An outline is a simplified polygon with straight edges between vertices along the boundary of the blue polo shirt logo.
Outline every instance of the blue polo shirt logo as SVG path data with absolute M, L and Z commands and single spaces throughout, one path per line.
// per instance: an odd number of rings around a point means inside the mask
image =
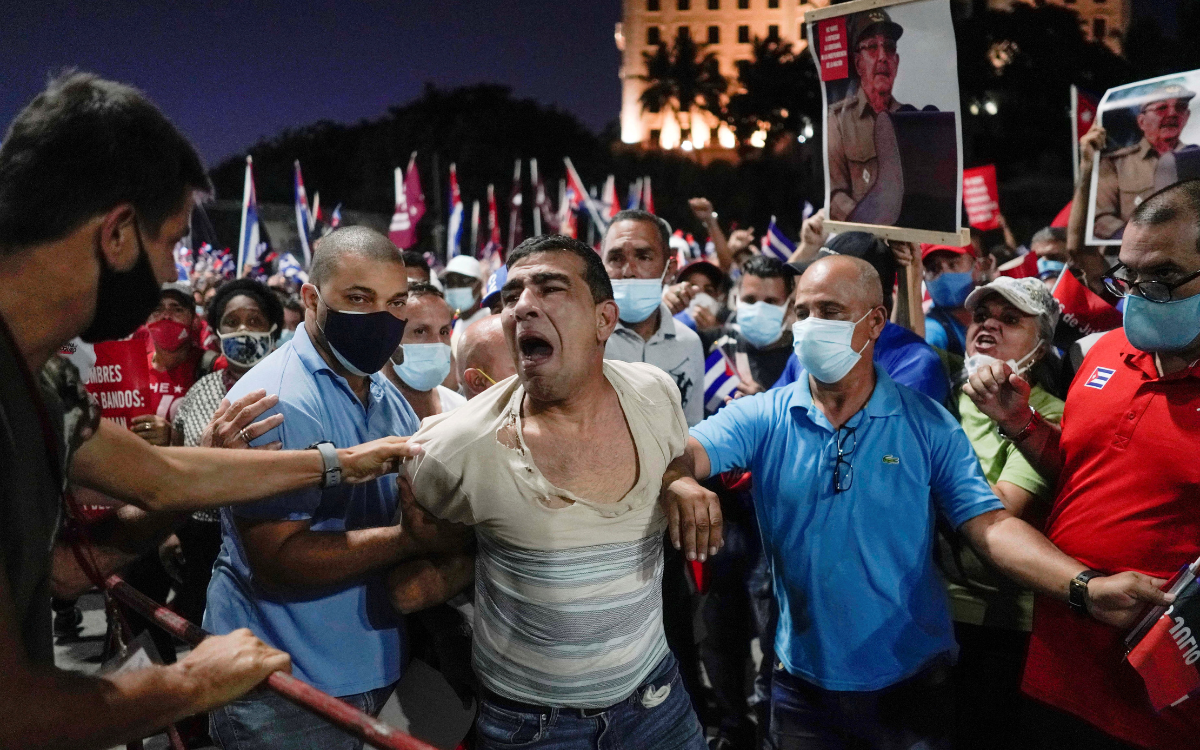
M 901 462 L 898 457 L 888 454 L 883 456 L 882 462 L 887 465 L 897 465 Z

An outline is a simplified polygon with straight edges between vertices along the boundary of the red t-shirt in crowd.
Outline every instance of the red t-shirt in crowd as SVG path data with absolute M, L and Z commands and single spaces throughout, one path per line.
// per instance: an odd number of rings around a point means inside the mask
M 153 344 L 149 343 L 150 350 L 147 355 L 150 366 L 149 371 L 150 376 L 151 408 L 155 414 L 172 423 L 181 401 L 196 380 L 203 351 L 196 347 L 192 347 L 189 355 L 179 364 L 168 370 L 159 370 L 154 367 L 153 361 L 154 353 Z
M 1164 377 L 1158 376 L 1154 357 L 1131 346 L 1121 328 L 1102 337 L 1088 353 L 1069 390 L 1062 422 L 1061 450 L 1064 460 L 1057 494 L 1045 534 L 1059 549 L 1091 568 L 1108 573 L 1132 570 L 1166 579 L 1200 555 L 1200 364 Z M 1073 613 L 1065 603 L 1039 596 L 1022 690 L 1040 701 L 1076 715 L 1128 743 L 1144 747 L 1200 747 L 1200 699 L 1193 699 L 1157 715 L 1150 706 L 1142 679 L 1124 659 L 1123 631 Z

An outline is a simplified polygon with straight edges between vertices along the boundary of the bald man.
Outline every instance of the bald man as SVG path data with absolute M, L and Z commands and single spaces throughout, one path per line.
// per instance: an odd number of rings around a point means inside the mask
M 465 396 L 470 400 L 495 384 L 516 374 L 516 369 L 505 339 L 500 315 L 492 315 L 469 325 L 463 332 L 458 344 L 457 356 L 458 378 Z
M 787 750 L 862 744 L 874 748 L 947 748 L 953 720 L 948 669 L 957 651 L 945 591 L 931 556 L 936 516 L 940 512 L 991 563 L 1020 582 L 1065 602 L 1072 579 L 1086 567 L 1059 551 L 1033 528 L 1009 514 L 991 490 L 960 425 L 934 400 L 896 383 L 872 360 L 873 348 L 886 322 L 880 279 L 869 263 L 846 255 L 818 259 L 799 280 L 794 299 L 798 320 L 793 329 L 796 351 L 808 376 L 788 386 L 734 401 L 692 430 L 687 449 L 663 478 L 672 541 L 692 553 L 716 551 L 720 542 L 720 521 L 711 494 L 696 481 L 738 466 L 754 472 L 753 497 L 779 609 L 770 732 L 776 748 Z M 1105 622 L 1130 624 L 1144 604 L 1136 598 L 1141 583 L 1123 574 L 1091 581 L 1089 614 Z
M 426 541 L 420 523 L 394 524 L 399 498 L 394 474 L 353 486 L 341 483 L 337 468 L 328 464 L 320 487 L 281 494 L 251 505 L 222 509 L 222 546 L 211 580 L 203 626 L 220 635 L 243 627 L 292 656 L 295 676 L 368 712 L 378 714 L 408 661 L 403 624 L 391 609 L 383 574 L 400 563 L 434 556 L 451 548 Z M 347 227 L 323 237 L 316 248 L 309 281 L 301 289 L 306 318 L 293 337 L 240 379 L 228 395 L 232 401 L 258 390 L 278 395 L 278 405 L 264 414 L 281 420 L 251 443 L 255 446 L 279 441 L 284 448 L 314 448 L 322 454 L 386 435 L 409 436 L 420 427 L 416 416 L 397 388 L 380 371 L 400 343 L 405 328 L 408 280 L 401 253 L 386 237 L 366 227 Z M 358 750 L 362 743 L 272 692 L 255 692 L 212 713 L 212 737 L 224 748 L 314 747 Z M 461 547 L 462 534 L 450 547 Z

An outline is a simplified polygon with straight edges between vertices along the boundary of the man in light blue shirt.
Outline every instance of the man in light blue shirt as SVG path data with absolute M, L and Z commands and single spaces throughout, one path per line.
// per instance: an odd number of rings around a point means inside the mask
M 765 550 L 770 558 L 780 616 L 775 645 L 779 661 L 773 679 L 770 735 L 780 750 L 834 747 L 857 741 L 873 748 L 948 748 L 952 716 L 947 667 L 957 655 L 946 595 L 932 560 L 935 520 L 939 513 L 1000 570 L 1051 596 L 1067 600 L 1070 580 L 1085 567 L 1059 551 L 1034 529 L 1008 513 L 989 488 L 961 426 L 935 401 L 895 382 L 871 359 L 886 320 L 878 275 L 866 261 L 834 255 L 815 262 L 799 281 L 794 305 L 800 322 L 793 328 L 797 354 L 809 376 L 787 386 L 735 401 L 692 430 L 687 451 L 663 479 L 673 542 L 704 558 L 720 545 L 719 502 L 695 481 L 737 466 L 749 469 L 754 477 L 753 496 Z M 1128 606 L 1092 600 L 1091 609 Z
M 394 522 L 398 504 L 396 476 L 387 475 L 370 482 L 350 486 L 328 478 L 323 488 L 290 492 L 255 504 L 222 509 L 222 546 L 209 588 L 204 627 L 218 634 L 246 627 L 268 643 L 292 655 L 295 676 L 366 711 L 377 714 L 400 677 L 407 656 L 402 622 L 390 606 L 383 575 L 400 562 L 437 551 Z M 420 426 L 415 414 L 396 388 L 379 371 L 400 342 L 408 284 L 400 251 L 380 233 L 354 226 L 325 237 L 317 248 L 309 283 L 302 288 L 306 321 L 288 342 L 241 378 L 228 394 L 231 401 L 259 389 L 278 395 L 278 403 L 265 417 L 273 428 L 253 441 L 259 445 L 278 440 L 285 449 L 303 449 L 326 441 L 341 449 L 386 436 L 410 435 Z M 362 743 L 273 693 L 258 692 L 212 713 L 212 735 L 223 748 L 314 747 L 358 750 Z

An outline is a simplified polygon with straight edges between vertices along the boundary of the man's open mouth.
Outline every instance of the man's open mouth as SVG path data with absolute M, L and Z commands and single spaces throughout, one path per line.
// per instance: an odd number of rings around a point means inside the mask
M 535 332 L 523 332 L 518 335 L 518 350 L 521 364 L 527 367 L 540 365 L 549 359 L 554 354 L 554 347 L 546 338 Z

